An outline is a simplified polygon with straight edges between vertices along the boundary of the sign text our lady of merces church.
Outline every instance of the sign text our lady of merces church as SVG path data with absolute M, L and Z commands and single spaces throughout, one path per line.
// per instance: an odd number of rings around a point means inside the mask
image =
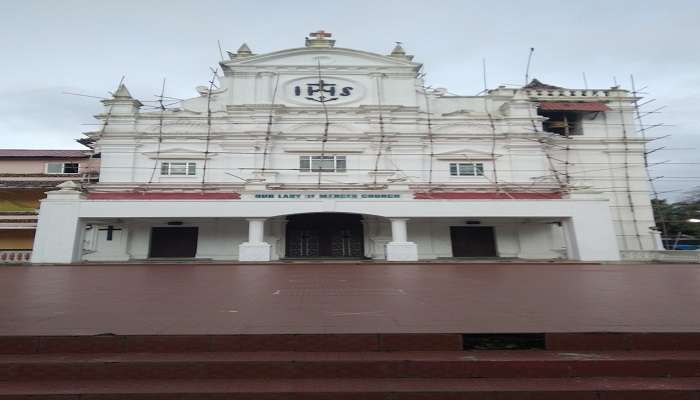
M 251 197 L 256 200 L 394 200 L 402 198 L 401 194 L 395 193 L 360 193 L 352 192 L 348 193 L 302 192 L 294 192 L 278 193 L 262 192 L 253 194 Z

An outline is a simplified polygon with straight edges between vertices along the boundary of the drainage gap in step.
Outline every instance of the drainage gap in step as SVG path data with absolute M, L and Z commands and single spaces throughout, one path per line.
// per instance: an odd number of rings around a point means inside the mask
M 516 333 L 512 334 L 462 334 L 463 350 L 512 350 L 535 349 L 545 349 L 545 335 L 542 333 Z

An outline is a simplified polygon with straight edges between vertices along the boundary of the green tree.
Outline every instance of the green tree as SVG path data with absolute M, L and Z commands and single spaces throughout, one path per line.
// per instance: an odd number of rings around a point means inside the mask
M 673 244 L 677 240 L 679 244 L 700 244 L 700 223 L 688 222 L 692 219 L 700 219 L 700 188 L 696 188 L 683 198 L 681 201 L 669 204 L 666 199 L 652 200 L 652 204 L 657 227 L 662 232 L 662 236 L 666 243 Z

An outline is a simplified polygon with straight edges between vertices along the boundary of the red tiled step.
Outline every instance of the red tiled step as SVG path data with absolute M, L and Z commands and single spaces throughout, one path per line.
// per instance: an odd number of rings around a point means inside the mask
M 457 334 L 263 334 L 259 335 L 116 335 L 94 336 L 0 336 L 0 354 L 65 353 L 178 352 L 241 351 L 316 351 L 323 352 L 354 351 L 456 351 L 462 349 L 462 335 Z M 555 351 L 602 350 L 700 350 L 700 333 L 546 333 L 546 349 Z
M 546 349 L 555 351 L 568 350 L 700 350 L 700 333 L 550 333 L 546 335 Z
M 25 400 L 152 400 L 159 399 L 198 400 L 249 399 L 264 400 L 277 399 L 352 400 L 361 399 L 365 400 L 388 399 L 395 400 L 478 399 L 482 400 L 497 399 L 605 400 L 622 399 L 652 399 L 697 400 L 700 389 L 700 378 L 588 378 L 584 379 L 378 379 L 366 380 L 353 379 L 305 380 L 179 380 L 97 381 L 56 381 L 0 383 L 0 399 Z
M 0 354 L 63 353 L 178 352 L 202 352 L 279 351 L 333 352 L 372 351 L 457 351 L 462 349 L 462 336 L 457 334 L 268 334 L 261 335 L 116 335 L 94 336 L 0 336 Z
M 269 378 L 279 379 L 330 378 L 553 378 L 606 376 L 617 377 L 700 377 L 700 352 L 589 352 L 585 353 L 555 352 L 534 350 L 528 351 L 409 352 L 342 352 L 338 353 L 296 352 L 187 353 L 58 354 L 8 355 L 0 356 L 0 381 L 40 380 L 155 379 L 244 379 Z

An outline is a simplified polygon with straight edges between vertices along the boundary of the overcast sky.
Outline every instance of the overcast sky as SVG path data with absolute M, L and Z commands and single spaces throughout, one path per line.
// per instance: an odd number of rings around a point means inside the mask
M 633 73 L 639 86 L 646 86 L 651 105 L 667 107 L 646 120 L 648 124 L 663 122 L 673 126 L 651 130 L 650 136 L 672 135 L 668 138 L 650 143 L 651 148 L 667 146 L 651 155 L 651 162 L 673 161 L 653 168 L 652 176 L 666 176 L 656 182 L 662 196 L 677 200 L 684 190 L 700 185 L 700 0 L 670 0 L 490 1 L 374 1 L 225 1 L 219 0 L 171 1 L 13 1 L 0 1 L 0 148 L 80 148 L 73 140 L 91 128 L 92 116 L 101 109 L 98 99 L 61 94 L 67 91 L 105 97 L 123 75 L 133 96 L 148 100 L 158 93 L 163 78 L 167 78 L 166 95 L 182 98 L 195 96 L 194 86 L 205 84 L 211 67 L 219 61 L 218 39 L 226 50 L 235 50 L 245 41 L 256 54 L 302 46 L 305 35 L 320 28 L 333 33 L 338 46 L 387 54 L 397 40 L 424 65 L 429 85 L 447 87 L 451 93 L 470 95 L 482 90 L 482 59 L 486 59 L 488 87 L 504 84 L 522 84 L 529 47 L 536 48 L 530 75 L 551 84 L 582 89 L 584 72 L 589 88 L 609 88 L 615 80 L 626 89 Z

